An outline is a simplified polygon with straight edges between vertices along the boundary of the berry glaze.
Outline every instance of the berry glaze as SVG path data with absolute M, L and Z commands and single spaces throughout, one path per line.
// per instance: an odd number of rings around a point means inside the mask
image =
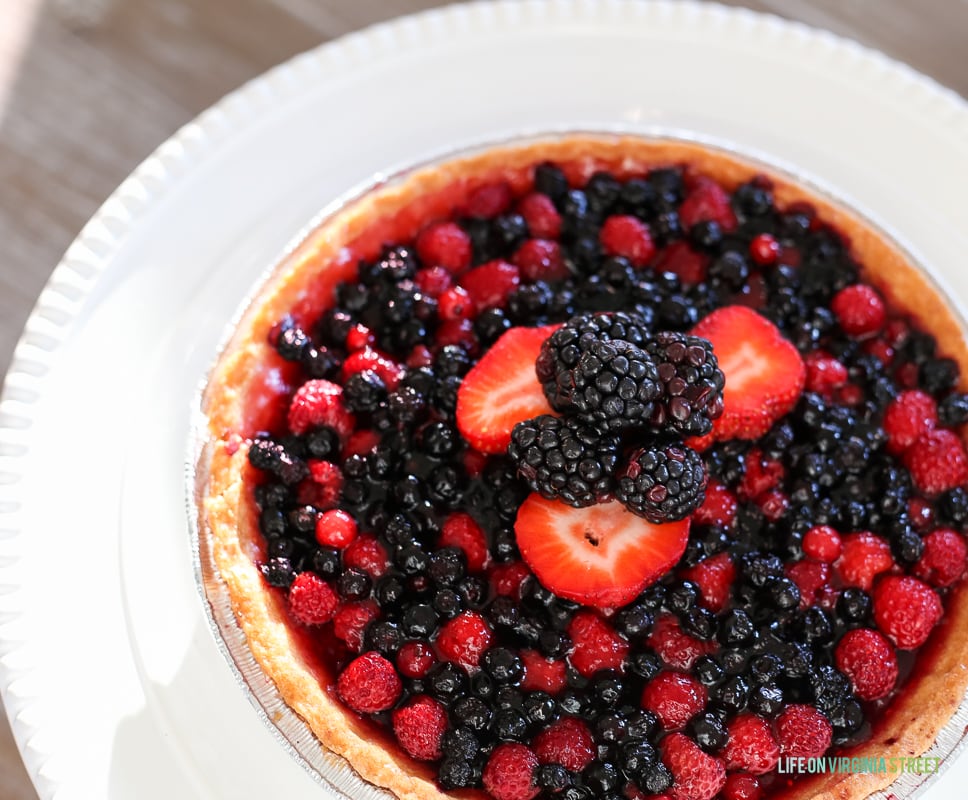
M 590 168 L 588 160 L 516 163 L 477 182 L 442 182 L 387 217 L 376 216 L 342 234 L 347 244 L 315 269 L 316 278 L 281 298 L 241 399 L 242 418 L 222 432 L 224 442 L 246 440 L 242 504 L 259 533 L 249 554 L 318 683 L 350 714 L 357 729 L 442 791 L 497 800 L 654 798 L 684 800 L 781 795 L 797 781 L 775 770 L 780 758 L 854 753 L 874 738 L 894 703 L 935 658 L 933 631 L 946 625 L 945 605 L 965 573 L 968 463 L 959 431 L 968 416 L 959 367 L 914 318 L 873 285 L 842 234 L 808 205 L 777 202 L 771 178 L 715 179 L 687 160 L 645 168 L 614 159 Z

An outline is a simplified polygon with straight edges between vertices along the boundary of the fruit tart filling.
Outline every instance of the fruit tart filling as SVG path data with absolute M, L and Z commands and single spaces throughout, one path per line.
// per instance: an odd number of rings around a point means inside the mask
M 731 192 L 689 167 L 667 167 L 620 179 L 603 171 L 574 186 L 554 164 L 544 163 L 523 190 L 498 181 L 478 188 L 448 219 L 429 222 L 413 240 L 388 242 L 377 259 L 367 259 L 312 313 L 278 320 L 270 344 L 296 378 L 279 423 L 249 442 L 250 486 L 265 544 L 259 564 L 264 581 L 286 596 L 289 614 L 342 704 L 412 759 L 428 763 L 442 790 L 478 789 L 495 799 L 754 800 L 788 784 L 779 759 L 820 757 L 865 740 L 918 664 L 917 654 L 943 617 L 946 594 L 965 572 L 968 460 L 957 430 L 968 418 L 956 363 L 938 354 L 936 342 L 870 286 L 843 238 L 805 206 L 776 208 L 767 178 L 745 183 Z

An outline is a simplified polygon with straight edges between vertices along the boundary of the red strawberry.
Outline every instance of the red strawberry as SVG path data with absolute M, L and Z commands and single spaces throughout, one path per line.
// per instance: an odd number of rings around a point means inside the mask
M 647 643 L 662 659 L 670 667 L 680 670 L 690 670 L 699 656 L 713 652 L 717 647 L 716 643 L 700 640 L 690 636 L 682 631 L 674 615 L 670 614 L 663 614 L 656 619 Z
M 419 695 L 408 703 L 392 712 L 392 723 L 395 735 L 402 748 L 410 755 L 419 760 L 432 761 L 441 758 L 441 741 L 448 724 L 447 713 L 442 705 L 428 695 Z
M 416 240 L 416 250 L 421 261 L 425 267 L 440 266 L 455 274 L 463 271 L 470 265 L 472 257 L 472 245 L 469 235 L 454 222 L 437 222 L 430 225 L 420 232 Z
M 757 778 L 747 773 L 733 772 L 728 775 L 721 794 L 723 800 L 761 800 L 764 795 L 764 789 Z
M 471 297 L 478 313 L 487 309 L 504 306 L 508 296 L 520 283 L 520 271 L 517 265 L 498 259 L 481 265 L 470 270 L 461 277 L 461 285 Z
M 709 260 L 707 255 L 697 252 L 686 241 L 676 241 L 667 246 L 661 253 L 654 266 L 655 272 L 670 272 L 678 276 L 681 282 L 688 285 L 698 284 L 706 279 Z
M 714 479 L 710 479 L 707 484 L 705 498 L 702 504 L 693 514 L 694 521 L 701 524 L 716 525 L 727 527 L 731 525 L 735 517 L 737 509 L 737 501 L 735 496 L 726 486 Z
M 713 430 L 719 440 L 734 438 L 755 439 L 765 434 L 774 422 L 791 410 L 803 390 L 805 379 L 805 366 L 796 349 L 770 321 L 745 306 L 728 306 L 716 310 L 698 323 L 691 334 L 710 340 L 725 379 L 723 415 L 714 422 Z
M 438 540 L 438 547 L 455 547 L 461 549 L 465 554 L 468 572 L 475 573 L 483 570 L 488 559 L 488 547 L 486 538 L 482 529 L 470 515 L 462 512 L 457 512 L 448 516 L 444 522 Z
M 784 709 L 775 721 L 777 740 L 782 754 L 794 758 L 816 758 L 822 756 L 830 746 L 832 739 L 832 726 L 828 719 L 817 709 L 812 706 L 799 704 L 791 704 Z
M 821 525 L 810 528 L 804 535 L 802 546 L 805 555 L 812 559 L 826 563 L 832 563 L 838 559 L 842 552 L 842 540 L 838 532 L 830 526 Z
M 729 599 L 732 586 L 736 576 L 736 570 L 729 553 L 723 552 L 710 557 L 687 569 L 682 572 L 682 578 L 695 582 L 699 586 L 701 604 L 710 610 L 717 613 L 724 609 Z
M 604 252 L 610 256 L 621 256 L 627 258 L 633 267 L 639 268 L 647 265 L 655 253 L 655 248 L 648 227 L 634 215 L 614 215 L 607 218 L 601 228 L 599 236 Z
M 883 539 L 872 533 L 865 531 L 846 535 L 842 539 L 842 554 L 835 566 L 845 585 L 860 588 L 869 592 L 877 575 L 890 569 L 894 564 L 889 544 Z
M 761 775 L 773 770 L 779 759 L 780 751 L 769 724 L 761 717 L 745 712 L 733 719 L 727 726 L 729 740 L 721 755 L 725 762 L 726 768 L 730 770 L 744 770 L 754 775 Z
M 898 676 L 898 664 L 894 648 L 880 632 L 867 628 L 859 628 L 848 631 L 837 644 L 834 655 L 837 668 L 850 679 L 857 697 L 863 700 L 871 701 L 885 697 L 893 690 Z
M 924 538 L 924 552 L 912 571 L 917 577 L 938 588 L 950 586 L 964 574 L 968 552 L 963 536 L 951 529 L 936 529 Z
M 298 574 L 290 587 L 288 597 L 289 610 L 293 617 L 304 625 L 321 625 L 332 620 L 339 605 L 339 598 L 333 589 L 313 572 L 305 571 Z
M 962 485 L 968 482 L 968 459 L 963 442 L 952 430 L 940 429 L 923 434 L 904 452 L 904 462 L 911 474 L 915 484 L 925 496 L 932 497 Z
M 561 217 L 550 197 L 540 192 L 534 192 L 523 197 L 518 203 L 518 212 L 524 217 L 531 235 L 537 237 L 554 240 L 559 237 L 561 229 Z
M 868 284 L 854 284 L 838 291 L 831 301 L 831 309 L 842 329 L 850 336 L 861 338 L 877 333 L 884 325 L 886 318 L 886 308 L 880 295 Z
M 641 706 L 657 715 L 666 730 L 673 730 L 681 728 L 696 714 L 703 709 L 707 700 L 706 688 L 694 678 L 688 675 L 676 672 L 662 672 L 646 684 L 641 695 Z
M 514 264 L 520 269 L 521 278 L 529 282 L 540 280 L 550 281 L 564 279 L 571 274 L 565 262 L 558 242 L 544 239 L 528 239 L 516 250 L 511 259 Z
M 557 721 L 537 735 L 533 744 L 535 752 L 541 764 L 559 764 L 575 772 L 581 772 L 595 757 L 595 742 L 586 724 L 575 718 L 566 717 Z
M 358 652 L 362 651 L 364 633 L 366 626 L 380 615 L 379 606 L 372 600 L 346 603 L 337 611 L 333 619 L 333 631 L 335 636 L 343 641 L 351 651 Z
M 513 202 L 513 195 L 510 185 L 506 182 L 486 184 L 475 189 L 468 198 L 463 212 L 468 216 L 483 218 L 492 218 L 508 210 Z
M 349 436 L 355 426 L 354 416 L 344 407 L 342 400 L 342 387 L 324 379 L 309 380 L 297 390 L 290 403 L 287 419 L 290 431 L 299 436 L 316 427 L 328 426 L 334 429 L 343 441 Z
M 404 643 L 398 652 L 396 660 L 398 670 L 406 677 L 418 679 L 424 677 L 437 662 L 436 656 L 430 646 L 422 642 L 414 642 Z
M 550 694 L 555 695 L 565 687 L 567 678 L 567 667 L 565 662 L 546 658 L 537 651 L 533 650 L 522 650 L 520 656 L 525 668 L 525 674 L 521 683 L 521 688 L 526 691 L 544 691 Z
M 583 676 L 590 677 L 602 669 L 621 670 L 629 649 L 629 644 L 598 615 L 590 610 L 579 610 L 568 625 L 567 631 L 573 642 L 573 650 L 570 657 L 571 664 Z
M 315 537 L 319 545 L 340 549 L 344 548 L 356 538 L 358 532 L 356 520 L 343 509 L 332 509 L 321 514 L 316 518 Z
M 938 421 L 938 409 L 934 398 L 920 390 L 907 390 L 900 393 L 887 407 L 884 414 L 883 426 L 888 438 L 886 447 L 889 452 L 895 455 L 904 453 L 922 435 L 934 429 Z
M 931 587 L 916 578 L 905 576 L 886 576 L 879 581 L 873 593 L 873 616 L 878 627 L 899 649 L 916 649 L 926 641 L 935 625 L 940 621 L 943 611 L 940 599 Z
M 534 772 L 539 763 L 536 756 L 526 745 L 514 743 L 503 743 L 495 748 L 483 770 L 482 781 L 484 787 L 494 800 L 530 800 L 540 793 L 540 787 L 535 784 Z
M 728 193 L 715 181 L 708 178 L 699 178 L 694 184 L 679 209 L 679 216 L 684 226 L 691 227 L 700 221 L 713 221 L 718 223 L 723 231 L 730 232 L 736 228 L 737 222 L 735 215 L 730 205 Z
M 655 525 L 635 515 L 617 500 L 579 509 L 532 493 L 519 508 L 515 526 L 515 534 L 521 555 L 543 586 L 561 597 L 584 604 L 604 608 L 618 607 L 629 602 L 676 563 L 686 547 L 689 520 Z
M 482 616 L 475 611 L 465 611 L 448 621 L 441 627 L 437 640 L 437 648 L 445 659 L 458 664 L 469 671 L 476 669 L 483 654 L 493 643 L 493 632 Z
M 484 453 L 502 453 L 506 451 L 514 425 L 526 419 L 543 414 L 553 414 L 535 373 L 535 363 L 543 342 L 559 326 L 547 326 L 538 328 L 517 327 L 506 331 L 466 375 L 458 391 L 457 402 L 457 424 L 461 433 L 471 446 Z
M 344 703 L 359 713 L 376 713 L 391 708 L 400 696 L 402 689 L 402 683 L 392 663 L 375 651 L 370 651 L 358 657 L 348 664 L 337 680 L 337 692 Z
M 693 740 L 680 733 L 673 733 L 666 736 L 661 743 L 661 752 L 662 760 L 673 775 L 674 783 L 670 793 L 673 800 L 712 800 L 722 788 L 726 779 L 726 772 L 722 761 L 704 752 Z
M 382 576 L 389 567 L 389 558 L 385 548 L 376 537 L 370 534 L 359 536 L 347 545 L 342 554 L 343 565 L 347 568 L 355 568 L 365 572 L 375 578 Z

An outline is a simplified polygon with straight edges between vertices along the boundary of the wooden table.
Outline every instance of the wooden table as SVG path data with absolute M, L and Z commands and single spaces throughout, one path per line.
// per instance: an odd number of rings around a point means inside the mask
M 444 4 L 435 0 L 48 0 L 0 0 L 0 243 L 0 375 L 6 370 L 15 341 L 36 297 L 66 247 L 82 225 L 127 173 L 175 130 L 234 87 L 296 53 L 373 22 Z M 850 37 L 908 63 L 964 95 L 968 95 L 968 72 L 962 42 L 968 31 L 968 0 L 752 0 L 729 3 L 771 12 Z M 8 731 L 0 722 L 0 797 L 10 800 L 36 800 Z

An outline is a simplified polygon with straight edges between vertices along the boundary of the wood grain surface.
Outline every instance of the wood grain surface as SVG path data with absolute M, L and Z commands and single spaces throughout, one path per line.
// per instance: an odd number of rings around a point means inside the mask
M 4 372 L 30 307 L 62 253 L 84 223 L 123 178 L 161 142 L 228 91 L 296 53 L 369 24 L 446 3 L 429 0 L 49 0 L 0 0 L 0 299 L 0 375 Z M 904 61 L 964 95 L 968 95 L 968 67 L 963 46 L 968 33 L 968 0 L 750 0 L 736 4 L 794 19 L 847 36 Z M 0 799 L 37 800 L 4 720 L 0 719 Z

